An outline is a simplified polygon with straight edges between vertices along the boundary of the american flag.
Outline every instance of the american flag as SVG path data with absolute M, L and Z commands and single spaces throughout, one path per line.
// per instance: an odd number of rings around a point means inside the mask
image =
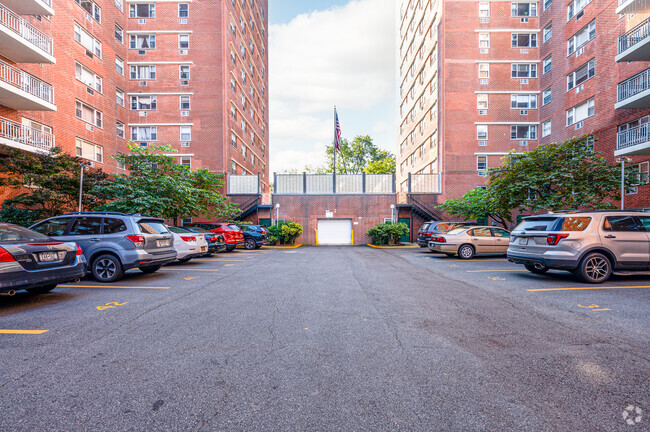
M 334 111 L 335 113 L 335 127 L 334 136 L 335 150 L 340 153 L 340 148 L 341 130 L 337 112 L 336 111 L 336 107 Z

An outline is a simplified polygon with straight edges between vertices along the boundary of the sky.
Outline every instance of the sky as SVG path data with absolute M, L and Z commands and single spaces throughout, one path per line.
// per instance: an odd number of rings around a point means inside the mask
M 319 167 L 325 164 L 325 146 L 333 142 L 333 109 L 336 104 L 343 138 L 351 140 L 358 135 L 369 135 L 378 146 L 395 153 L 398 127 L 397 76 L 396 57 L 396 0 L 269 0 L 270 173 L 296 169 L 301 172 L 305 166 Z

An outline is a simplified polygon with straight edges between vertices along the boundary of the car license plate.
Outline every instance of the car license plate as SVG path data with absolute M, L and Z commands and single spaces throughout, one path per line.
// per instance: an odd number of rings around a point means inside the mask
M 170 240 L 157 240 L 157 246 L 160 247 L 166 247 L 170 246 Z
M 203 246 L 201 248 L 202 253 L 203 252 L 207 251 L 207 247 Z
M 41 252 L 43 253 L 39 253 L 39 261 L 42 262 L 49 262 L 58 261 L 63 258 L 59 258 L 59 254 L 56 252 Z M 64 253 L 63 256 L 65 256 Z
M 528 238 L 520 238 L 519 240 L 519 244 L 522 245 L 527 245 L 528 243 Z

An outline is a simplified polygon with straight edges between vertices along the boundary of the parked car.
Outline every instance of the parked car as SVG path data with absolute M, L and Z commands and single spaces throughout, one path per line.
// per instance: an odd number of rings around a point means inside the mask
M 244 237 L 245 243 L 244 245 L 247 250 L 257 249 L 268 243 L 268 234 L 266 228 L 260 225 L 238 225 L 242 231 Z
M 176 253 L 172 244 L 172 235 L 165 226 L 163 220 L 137 214 L 131 215 L 113 212 L 75 212 L 47 219 L 29 228 L 62 242 L 75 242 L 79 244 L 88 263 L 90 271 L 95 279 L 101 282 L 113 282 L 122 278 L 126 270 L 136 268 L 145 273 L 152 273 L 176 259 Z
M 45 293 L 51 291 L 59 284 L 82 278 L 86 272 L 86 260 L 79 245 L 73 242 L 59 242 L 37 232 L 12 224 L 0 223 L 0 295 L 14 295 L 16 290 L 26 290 L 32 293 Z
M 613 271 L 650 271 L 650 214 L 641 212 L 619 211 L 598 211 L 539 215 L 526 218 L 512 231 L 510 245 L 507 253 L 509 261 L 524 265 L 526 269 L 534 273 L 542 274 L 551 269 L 567 270 L 575 274 L 584 281 L 590 283 L 601 283 L 609 279 Z
M 208 230 L 201 228 L 183 227 L 191 232 L 203 234 L 208 244 L 208 252 L 206 256 L 212 255 L 213 253 L 222 252 L 226 250 L 226 244 L 223 236 L 214 233 Z
M 167 229 L 172 233 L 173 239 L 173 246 L 177 253 L 176 261 L 183 263 L 187 262 L 193 258 L 196 258 L 204 255 L 208 253 L 208 244 L 203 234 L 195 233 L 183 228 L 171 226 L 167 226 Z
M 430 221 L 425 223 L 419 228 L 417 242 L 420 247 L 427 247 L 430 240 L 433 235 L 442 234 L 446 233 L 456 228 L 467 226 L 475 226 L 476 224 L 472 222 L 462 222 L 448 221 L 444 222 L 438 221 Z
M 236 224 L 217 222 L 203 222 L 201 223 L 194 223 L 183 226 L 186 228 L 202 228 L 223 236 L 226 243 L 226 252 L 231 252 L 239 245 L 244 245 L 244 237 L 240 228 Z
M 509 244 L 510 232 L 502 228 L 485 226 L 471 226 L 469 227 L 462 227 L 454 229 L 442 235 L 437 235 L 432 238 L 428 245 L 429 249 L 433 251 L 443 253 L 449 256 L 453 256 L 457 254 L 461 259 L 471 259 L 477 254 L 506 254 Z

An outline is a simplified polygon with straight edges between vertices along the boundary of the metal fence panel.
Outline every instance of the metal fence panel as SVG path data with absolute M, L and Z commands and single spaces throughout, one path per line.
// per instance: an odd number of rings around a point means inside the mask
M 306 194 L 329 194 L 333 193 L 333 175 L 329 174 L 322 175 L 306 175 Z
M 411 174 L 411 184 L 410 193 L 440 193 L 440 174 Z
M 303 194 L 303 174 L 276 174 L 276 183 L 274 186 L 274 193 L 281 194 Z
M 376 174 L 374 175 L 366 175 L 366 193 L 371 194 L 388 194 L 393 193 L 393 174 Z
M 227 181 L 228 190 L 228 194 L 259 194 L 258 184 L 259 186 L 259 179 L 257 175 L 229 175 Z
M 360 194 L 363 193 L 363 175 L 336 175 L 336 193 Z

